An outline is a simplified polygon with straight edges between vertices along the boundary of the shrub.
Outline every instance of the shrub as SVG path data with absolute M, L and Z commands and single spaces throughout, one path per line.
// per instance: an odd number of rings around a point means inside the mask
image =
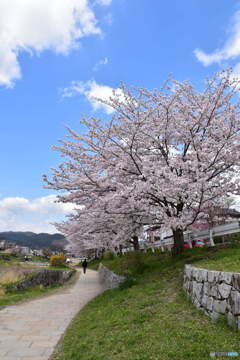
M 50 258 L 50 262 L 51 266 L 60 266 L 65 265 L 66 260 L 66 256 L 62 254 L 60 255 L 52 255 Z
M 112 260 L 114 257 L 114 253 L 113 252 L 108 250 L 109 251 L 104 251 L 102 258 L 105 260 Z

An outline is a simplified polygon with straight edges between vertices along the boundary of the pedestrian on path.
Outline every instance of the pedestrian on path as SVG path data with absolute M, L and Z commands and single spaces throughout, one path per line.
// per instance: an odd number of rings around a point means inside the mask
M 87 258 L 86 260 L 85 258 L 82 264 L 84 275 L 86 273 L 86 269 L 88 264 L 87 262 Z

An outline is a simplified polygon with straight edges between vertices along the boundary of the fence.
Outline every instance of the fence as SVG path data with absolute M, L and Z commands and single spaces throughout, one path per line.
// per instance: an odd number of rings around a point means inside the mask
M 191 244 L 193 240 L 194 241 L 201 240 L 207 240 L 209 244 L 214 246 L 214 236 L 222 236 L 236 233 L 240 232 L 240 221 L 236 221 L 229 223 L 225 224 L 216 226 L 210 229 L 205 230 L 193 231 L 188 231 L 184 233 L 184 242 L 190 243 Z M 173 240 L 173 236 L 169 236 L 150 244 L 150 243 L 146 244 L 146 247 L 164 247 L 173 245 L 174 241 Z

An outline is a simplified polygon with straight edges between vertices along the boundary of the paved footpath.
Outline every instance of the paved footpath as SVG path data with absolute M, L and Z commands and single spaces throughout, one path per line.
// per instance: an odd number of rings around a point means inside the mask
M 48 360 L 60 338 L 75 315 L 87 302 L 103 291 L 98 279 L 97 271 L 87 270 L 86 274 L 81 274 L 79 279 L 74 285 L 59 292 L 45 297 L 33 300 L 20 304 L 8 307 L 0 311 L 0 360 Z

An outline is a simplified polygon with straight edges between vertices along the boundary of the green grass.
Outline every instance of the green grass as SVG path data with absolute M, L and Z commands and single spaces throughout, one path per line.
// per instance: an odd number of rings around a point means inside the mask
M 65 264 L 61 265 L 53 265 L 55 266 L 49 265 L 51 266 L 46 267 L 46 269 L 51 270 L 72 270 L 72 268 L 67 265 L 63 265 Z
M 28 289 L 24 291 L 13 291 L 5 293 L 3 296 L 0 296 L 0 309 L 3 307 L 17 303 L 23 301 L 28 300 L 39 297 L 44 295 L 48 295 L 49 294 L 55 290 L 60 288 L 60 285 L 52 285 L 52 286 L 45 288 L 36 287 L 34 288 Z
M 71 324 L 52 359 L 57 360 L 156 360 L 183 360 L 187 359 L 201 360 L 210 359 L 209 352 L 214 351 L 239 351 L 239 333 L 228 327 L 224 316 L 215 324 L 205 315 L 194 307 L 188 299 L 182 289 L 182 270 L 185 263 L 195 263 L 205 259 L 211 260 L 216 258 L 218 252 L 223 254 L 234 249 L 210 248 L 202 249 L 185 250 L 183 256 L 172 259 L 169 254 L 158 255 L 146 254 L 142 260 L 145 265 L 136 269 L 136 263 L 142 262 L 125 256 L 111 260 L 104 260 L 104 264 L 114 271 L 120 274 L 128 274 L 136 279 L 135 285 L 126 288 L 109 290 L 98 296 L 82 309 Z M 98 266 L 98 262 L 91 262 L 90 267 Z
M 24 255 L 16 254 L 10 254 L 2 252 L 0 252 L 0 259 L 1 261 L 6 259 L 8 261 L 20 261 L 24 260 Z
M 240 274 L 240 246 L 239 244 L 235 244 L 231 246 L 226 248 L 226 250 L 222 245 L 216 252 L 214 256 L 209 259 L 205 259 L 196 263 L 195 262 L 195 266 L 205 268 L 211 270 L 223 271 L 230 272 L 239 272 Z
M 25 261 L 25 257 L 24 255 L 16 254 L 17 255 L 2 253 L 4 252 L 0 252 L 0 265 L 3 264 L 7 263 L 8 264 L 23 262 L 27 264 L 29 262 L 28 261 Z M 42 256 L 34 256 L 33 254 L 29 260 L 30 263 L 31 262 L 49 262 L 49 260 Z

